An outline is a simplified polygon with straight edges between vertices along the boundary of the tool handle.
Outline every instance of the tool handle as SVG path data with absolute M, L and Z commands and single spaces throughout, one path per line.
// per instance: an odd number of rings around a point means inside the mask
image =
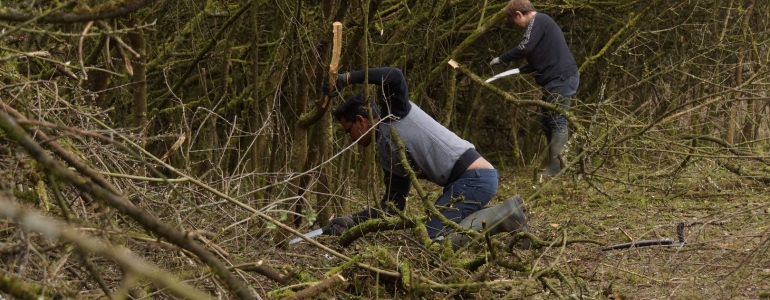
M 681 222 L 677 224 L 677 235 L 679 243 L 685 244 L 684 237 L 684 230 L 685 224 L 682 222 Z

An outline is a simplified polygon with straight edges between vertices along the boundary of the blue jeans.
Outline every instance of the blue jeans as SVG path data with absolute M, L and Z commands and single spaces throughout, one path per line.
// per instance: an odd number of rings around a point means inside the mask
M 548 103 L 553 104 L 567 111 L 571 104 L 571 97 L 576 93 L 579 82 L 579 73 L 562 79 L 561 77 L 551 81 L 544 86 L 545 91 L 542 100 Z M 546 136 L 550 137 L 552 133 L 568 133 L 567 123 L 567 119 L 563 116 L 555 111 L 541 107 L 540 109 L 541 117 L 541 122 L 542 128 Z
M 453 182 L 444 187 L 443 193 L 435 203 L 436 206 L 445 206 L 458 197 L 464 196 L 464 200 L 456 202 L 453 204 L 451 209 L 446 209 L 442 211 L 442 215 L 453 222 L 458 223 L 464 218 L 481 209 L 490 201 L 495 194 L 498 188 L 498 172 L 494 169 L 476 169 L 466 171 L 462 174 Z M 444 235 L 448 232 L 438 219 L 434 217 L 429 220 L 426 224 L 429 237 L 432 239 L 440 235 Z

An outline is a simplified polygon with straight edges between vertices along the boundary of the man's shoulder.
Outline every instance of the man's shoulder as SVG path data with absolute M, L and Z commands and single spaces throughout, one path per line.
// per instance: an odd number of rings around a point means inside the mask
M 555 22 L 551 16 L 545 13 L 540 12 L 536 12 L 538 13 L 535 16 L 535 20 L 536 22 L 545 23 L 554 23 L 555 25 Z
M 535 25 L 534 27 L 541 31 L 545 32 L 549 32 L 557 30 L 561 31 L 560 26 L 547 14 L 538 12 L 538 13 L 535 17 L 535 22 L 534 20 Z

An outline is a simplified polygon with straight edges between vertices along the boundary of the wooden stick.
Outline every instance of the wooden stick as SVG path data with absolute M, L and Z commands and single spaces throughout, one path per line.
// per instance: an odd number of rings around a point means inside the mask
M 333 25 L 333 45 L 332 58 L 329 69 L 329 78 L 328 76 L 330 91 L 334 90 L 336 87 L 336 80 L 338 72 L 337 69 L 339 64 L 341 52 L 342 42 L 342 22 L 334 22 Z M 322 108 L 326 108 L 328 104 L 330 98 L 328 96 L 324 96 L 324 102 Z

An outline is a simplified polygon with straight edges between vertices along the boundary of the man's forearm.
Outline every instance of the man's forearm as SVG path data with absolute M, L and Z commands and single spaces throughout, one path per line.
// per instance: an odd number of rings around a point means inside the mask
M 368 82 L 366 82 L 366 70 L 360 70 L 348 72 L 346 75 L 347 84 L 359 84 L 363 83 L 374 84 L 384 84 L 399 83 L 404 80 L 403 74 L 399 69 L 390 67 L 383 67 L 379 68 L 372 68 L 368 69 Z

